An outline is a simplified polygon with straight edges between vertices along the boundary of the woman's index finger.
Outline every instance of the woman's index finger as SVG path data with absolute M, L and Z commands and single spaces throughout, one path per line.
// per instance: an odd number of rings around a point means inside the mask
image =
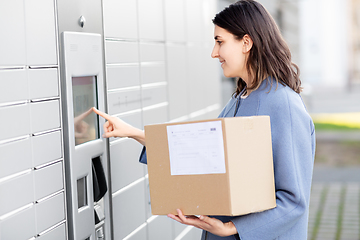
M 95 113 L 108 120 L 110 120 L 111 116 L 101 111 L 100 111 L 94 107 L 92 108 Z

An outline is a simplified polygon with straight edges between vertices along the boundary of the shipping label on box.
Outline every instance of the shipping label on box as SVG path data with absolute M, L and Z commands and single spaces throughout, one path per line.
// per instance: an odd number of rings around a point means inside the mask
M 221 121 L 213 121 L 209 122 L 200 122 L 194 123 L 173 125 L 167 126 L 167 136 L 168 140 L 171 175 L 181 175 L 206 174 L 225 173 L 225 162 L 223 138 Z

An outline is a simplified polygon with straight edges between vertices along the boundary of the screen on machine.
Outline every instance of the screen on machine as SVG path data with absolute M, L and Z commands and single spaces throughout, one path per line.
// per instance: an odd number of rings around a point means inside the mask
M 97 114 L 92 111 L 92 107 L 98 107 L 97 93 L 97 89 L 96 76 L 84 76 L 82 77 L 72 77 L 73 102 L 74 116 L 74 124 L 75 146 L 89 141 L 94 140 L 99 138 L 99 119 Z

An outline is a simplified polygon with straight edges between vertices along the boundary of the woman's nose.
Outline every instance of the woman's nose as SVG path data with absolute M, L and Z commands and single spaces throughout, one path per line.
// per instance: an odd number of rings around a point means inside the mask
M 218 50 L 216 46 L 215 45 L 211 54 L 211 57 L 214 58 L 218 58 L 219 57 Z

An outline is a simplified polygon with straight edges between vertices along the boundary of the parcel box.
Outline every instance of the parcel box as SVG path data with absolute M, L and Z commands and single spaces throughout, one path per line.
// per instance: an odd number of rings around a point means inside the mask
M 271 137 L 270 120 L 269 116 L 256 116 L 252 117 L 245 117 L 223 118 L 208 120 L 177 123 L 158 124 L 145 126 L 145 131 L 152 215 L 177 214 L 176 209 L 181 209 L 185 215 L 222 215 L 235 216 L 270 209 L 276 207 L 275 195 Z

